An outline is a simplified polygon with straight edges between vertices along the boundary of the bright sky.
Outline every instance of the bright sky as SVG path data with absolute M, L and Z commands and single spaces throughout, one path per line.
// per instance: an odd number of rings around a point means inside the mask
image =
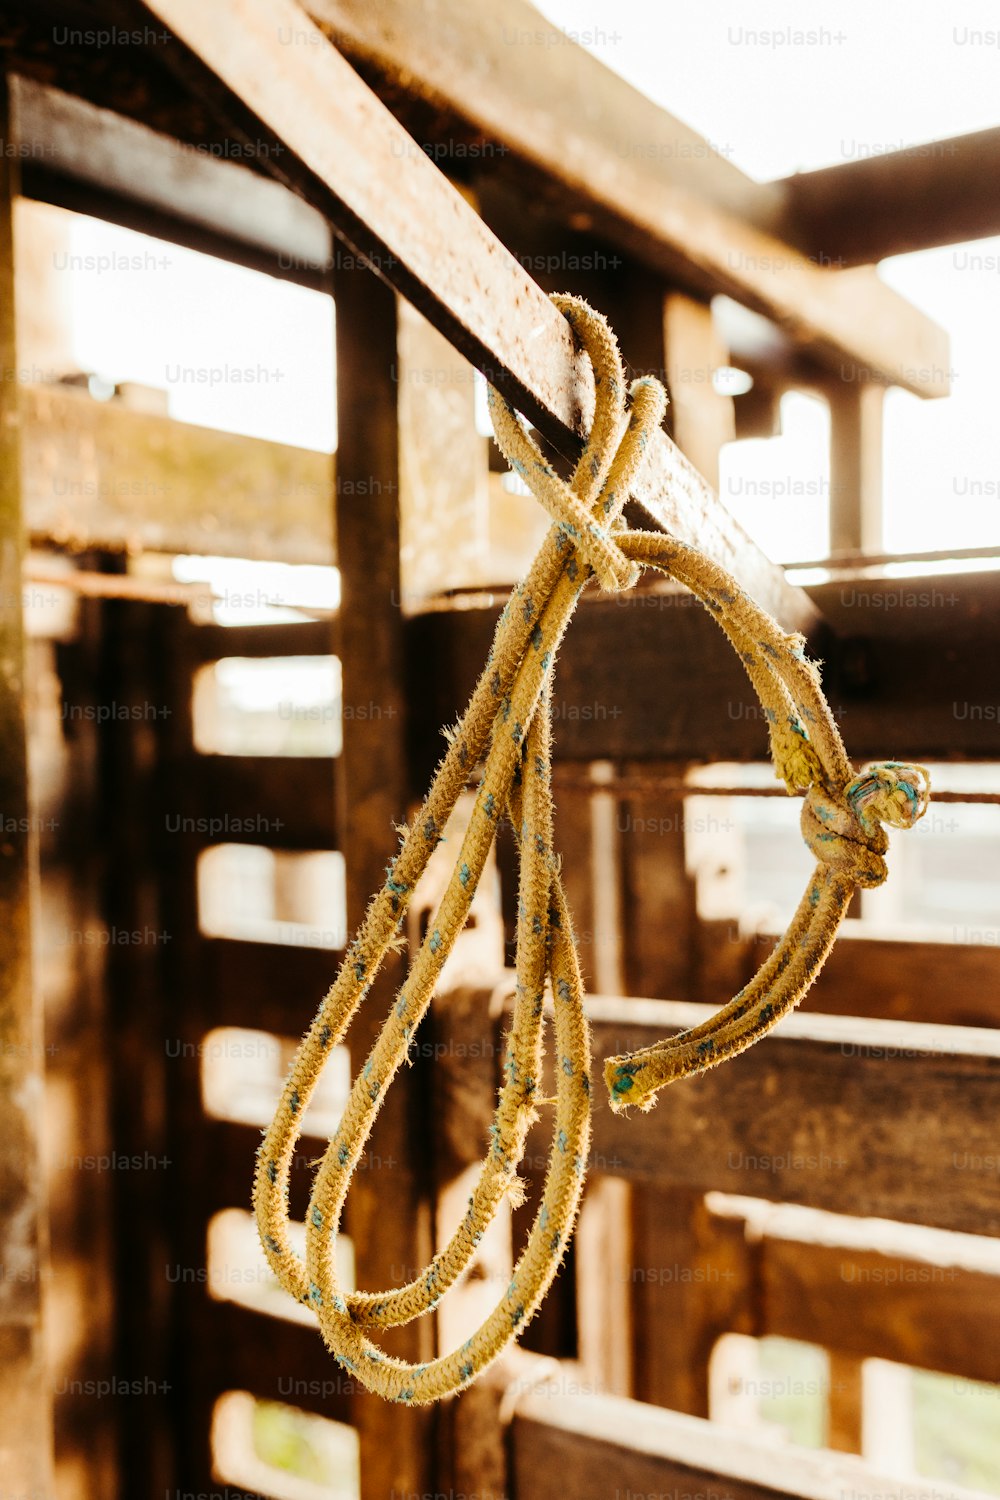
M 992 0 L 963 0 L 948 6 L 936 0 L 842 0 L 838 6 L 756 0 L 752 8 L 732 0 L 686 6 L 643 0 L 543 0 L 545 13 L 638 87 L 707 136 L 744 170 L 762 179 L 850 159 L 863 149 L 904 145 L 1000 124 L 1000 11 Z M 165 388 L 176 417 L 329 451 L 335 445 L 332 306 L 321 295 L 88 220 L 77 220 L 71 248 L 76 256 L 138 255 L 138 270 L 75 270 L 75 354 L 84 368 Z M 1000 545 L 1000 439 L 997 421 L 997 333 L 1000 328 L 1000 239 L 883 261 L 882 276 L 950 331 L 954 395 L 929 403 L 895 390 L 888 397 L 886 428 L 886 543 L 889 550 Z M 824 553 L 828 477 L 825 408 L 793 395 L 784 401 L 782 438 L 732 445 L 723 456 L 723 497 L 773 557 L 791 559 Z M 796 45 L 795 33 L 814 32 L 822 37 L 819 45 Z M 977 32 L 993 37 L 993 44 L 974 44 Z
M 835 5 L 806 0 L 705 0 L 692 4 L 651 0 L 535 0 L 546 16 L 644 93 L 703 134 L 748 174 L 764 180 L 851 159 L 861 145 L 913 144 L 1000 124 L 1000 13 L 994 0 L 841 0 Z M 788 33 L 813 33 L 819 43 L 794 45 Z M 975 32 L 990 33 L 993 46 L 973 45 Z

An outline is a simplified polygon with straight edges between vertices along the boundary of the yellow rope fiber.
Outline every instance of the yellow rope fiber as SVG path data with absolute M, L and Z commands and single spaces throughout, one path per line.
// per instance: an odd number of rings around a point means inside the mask
M 656 379 L 636 379 L 627 391 L 617 343 L 604 319 L 577 298 L 554 297 L 594 367 L 596 403 L 591 433 L 568 483 L 559 478 L 502 396 L 490 391 L 496 442 L 554 521 L 533 566 L 504 609 L 485 668 L 417 817 L 402 843 L 298 1052 L 258 1157 L 253 1201 L 268 1263 L 290 1295 L 313 1309 L 330 1352 L 366 1387 L 390 1400 L 425 1404 L 457 1391 L 474 1379 L 526 1325 L 546 1293 L 573 1233 L 590 1141 L 590 1048 L 576 948 L 554 848 L 550 742 L 552 677 L 556 653 L 581 592 L 593 576 L 605 591 L 627 590 L 649 566 L 686 585 L 711 610 L 738 653 L 766 712 L 774 763 L 790 794 L 805 793 L 801 829 L 818 865 L 788 931 L 748 986 L 709 1021 L 660 1044 L 604 1063 L 612 1108 L 650 1107 L 664 1085 L 708 1068 L 757 1041 L 800 1001 L 825 960 L 854 889 L 884 881 L 887 838 L 880 824 L 909 827 L 928 806 L 929 779 L 924 768 L 890 762 L 855 774 L 800 637 L 786 635 L 721 568 L 669 536 L 626 529 L 621 515 L 651 434 L 663 420 L 667 397 Z M 502 816 L 515 826 L 520 852 L 515 998 L 498 1103 L 479 1180 L 449 1244 L 407 1285 L 380 1292 L 346 1292 L 338 1284 L 334 1251 L 347 1193 L 383 1098 L 408 1051 L 453 943 L 462 927 Z M 408 902 L 473 767 L 485 758 L 482 779 L 450 883 L 370 1054 L 355 1079 L 344 1115 L 318 1167 L 308 1210 L 305 1261 L 289 1244 L 288 1186 L 303 1115 L 332 1046 L 340 1042 L 403 921 Z M 509 1286 L 488 1318 L 461 1348 L 418 1366 L 387 1356 L 371 1339 L 374 1331 L 407 1323 L 431 1311 L 470 1263 L 505 1194 L 515 1193 L 528 1130 L 538 1115 L 545 993 L 551 994 L 557 1087 L 550 1154 L 541 1202 Z

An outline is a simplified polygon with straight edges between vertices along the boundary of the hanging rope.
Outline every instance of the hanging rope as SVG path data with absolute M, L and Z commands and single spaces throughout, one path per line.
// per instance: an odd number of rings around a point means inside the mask
M 627 389 L 617 344 L 605 320 L 577 298 L 555 297 L 593 366 L 597 402 L 590 434 L 569 481 L 560 479 L 504 399 L 491 389 L 490 406 L 498 446 L 554 521 L 526 579 L 516 587 L 499 621 L 488 661 L 417 817 L 403 838 L 330 990 L 296 1053 L 280 1102 L 258 1154 L 253 1200 L 265 1255 L 283 1287 L 314 1311 L 330 1351 L 362 1384 L 389 1400 L 424 1404 L 455 1392 L 475 1378 L 526 1325 L 544 1297 L 572 1236 L 590 1143 L 590 1047 L 575 941 L 554 847 L 550 741 L 552 676 L 557 651 L 581 592 L 593 577 L 604 591 L 625 591 L 650 566 L 687 586 L 711 610 L 741 658 L 766 713 L 774 763 L 790 794 L 805 793 L 802 832 L 818 863 L 786 935 L 748 986 L 705 1024 L 647 1049 L 605 1062 L 605 1077 L 613 1109 L 652 1106 L 656 1091 L 677 1078 L 700 1072 L 753 1044 L 801 999 L 824 962 L 854 889 L 884 881 L 887 838 L 880 824 L 910 827 L 928 806 L 929 780 L 925 769 L 893 762 L 872 766 L 856 778 L 800 636 L 787 636 L 720 567 L 668 536 L 626 529 L 621 515 L 651 435 L 663 420 L 667 397 L 658 381 L 643 377 Z M 483 1165 L 465 1215 L 446 1247 L 407 1285 L 380 1292 L 348 1292 L 339 1286 L 334 1253 L 347 1193 L 385 1093 L 407 1055 L 453 943 L 464 926 L 486 859 L 504 815 L 514 826 L 520 853 L 515 996 L 498 1101 Z M 318 1167 L 307 1214 L 304 1261 L 289 1246 L 288 1180 L 303 1115 L 330 1052 L 343 1038 L 388 949 L 397 943 L 409 901 L 474 766 L 484 759 L 482 778 L 450 882 L 372 1050 L 355 1079 L 342 1119 Z M 556 1088 L 552 1139 L 541 1202 L 509 1285 L 489 1317 L 461 1348 L 419 1366 L 387 1356 L 370 1337 L 377 1330 L 404 1324 L 431 1311 L 470 1264 L 505 1195 L 519 1195 L 518 1171 L 530 1127 L 539 1116 L 545 994 L 552 999 Z

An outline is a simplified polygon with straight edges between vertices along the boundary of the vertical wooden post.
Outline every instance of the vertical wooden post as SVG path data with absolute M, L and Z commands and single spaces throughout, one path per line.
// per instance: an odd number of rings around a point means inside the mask
M 46 1248 L 39 1133 L 43 1090 L 42 1019 L 32 988 L 30 937 L 30 884 L 34 854 L 27 783 L 22 608 L 23 523 L 21 514 L 12 209 L 18 188 L 6 77 L 0 72 L 0 821 L 0 1111 L 4 1123 L 0 1135 L 0 1404 L 5 1415 L 0 1440 L 0 1466 L 8 1493 L 47 1495 L 51 1482 L 51 1388 L 43 1355 L 41 1291 Z
M 345 831 L 348 929 L 355 928 L 396 847 L 395 825 L 405 814 L 409 789 L 405 740 L 406 696 L 400 572 L 399 473 L 397 314 L 395 295 L 370 272 L 338 268 L 334 275 L 338 436 L 336 526 L 342 592 L 338 649 L 342 660 L 345 730 L 339 777 L 340 824 Z M 432 1250 L 427 1180 L 431 1145 L 429 1115 L 416 1108 L 420 1071 L 404 1069 L 385 1100 L 372 1141 L 372 1169 L 358 1174 L 349 1199 L 347 1227 L 355 1245 L 360 1286 L 370 1288 L 393 1285 L 392 1267 L 425 1265 Z M 363 1500 L 428 1490 L 434 1417 L 427 1409 L 407 1409 L 364 1394 L 356 1400 L 356 1422 L 360 1433 Z M 402 960 L 391 959 L 373 987 L 347 1038 L 354 1069 L 364 1061 L 402 976 Z M 395 1355 L 424 1360 L 433 1352 L 425 1320 L 385 1341 Z M 376 702 L 380 711 L 346 717 L 347 708 Z
M 709 1362 L 715 1343 L 727 1332 L 755 1333 L 754 1261 L 748 1249 L 743 1222 L 710 1214 L 703 1193 L 679 1188 L 669 1193 L 649 1191 L 636 1195 L 634 1209 L 635 1257 L 634 1262 L 635 1394 L 638 1399 L 697 1416 L 709 1416 Z
M 670 292 L 666 298 L 664 308 L 665 366 L 669 391 L 668 424 L 676 443 L 715 489 L 719 484 L 719 450 L 736 435 L 733 398 L 718 394 L 714 389 L 712 377 L 715 370 L 728 364 L 728 354 L 714 326 L 710 306 L 679 292 Z
M 879 552 L 883 544 L 882 509 L 882 464 L 884 387 L 862 381 L 831 386 L 828 393 L 831 420 L 830 507 L 830 553 Z
M 828 1429 L 827 1446 L 834 1450 L 859 1454 L 863 1451 L 864 1360 L 832 1350 L 829 1354 Z

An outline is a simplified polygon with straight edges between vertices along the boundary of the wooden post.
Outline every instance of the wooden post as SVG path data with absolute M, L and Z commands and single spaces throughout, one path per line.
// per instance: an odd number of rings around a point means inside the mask
M 752 1333 L 757 1330 L 753 1264 L 742 1223 L 709 1214 L 703 1192 L 650 1185 L 634 1196 L 633 1222 L 636 1247 L 634 1264 L 633 1314 L 635 1334 L 635 1393 L 637 1399 L 697 1416 L 709 1416 L 709 1363 L 716 1341 L 727 1332 Z
M 829 546 L 832 557 L 840 553 L 881 552 L 883 543 L 882 518 L 882 467 L 884 386 L 859 379 L 830 387 L 828 394 L 831 423 Z
M 716 490 L 719 482 L 719 452 L 722 445 L 735 437 L 734 400 L 715 391 L 712 378 L 715 370 L 728 364 L 728 354 L 713 324 L 710 306 L 679 292 L 672 292 L 665 298 L 664 317 L 665 364 L 669 393 L 668 422 L 674 441 Z
M 827 1446 L 836 1451 L 859 1453 L 863 1452 L 863 1412 L 864 1402 L 863 1359 L 831 1349 L 829 1353 L 828 1429 Z
M 356 926 L 398 843 L 394 828 L 407 810 L 406 693 L 400 571 L 398 388 L 391 375 L 398 366 L 396 296 L 370 273 L 338 268 L 335 274 L 338 445 L 336 523 L 342 592 L 338 649 L 342 660 L 345 730 L 339 777 L 340 825 L 345 831 L 348 932 Z M 372 1160 L 381 1166 L 357 1175 L 349 1200 L 347 1226 L 355 1245 L 359 1285 L 366 1289 L 394 1285 L 393 1267 L 426 1265 L 432 1250 L 427 1181 L 431 1144 L 429 1114 L 417 1108 L 419 1072 L 404 1069 L 386 1098 L 371 1142 Z M 362 1500 L 428 1490 L 433 1416 L 427 1409 L 407 1409 L 364 1394 L 354 1403 L 361 1443 Z M 401 960 L 387 961 L 346 1038 L 354 1070 L 364 1061 L 403 974 Z M 395 1355 L 426 1360 L 433 1352 L 425 1319 L 385 1341 Z M 379 710 L 347 717 L 348 708 L 371 703 Z
M 15 331 L 12 205 L 18 190 L 6 78 L 0 73 L 0 668 L 0 1020 L 0 1109 L 4 1125 L 0 1137 L 0 1403 L 4 1412 L 0 1459 L 6 1490 L 12 1494 L 49 1494 L 51 1481 L 51 1389 L 42 1346 L 42 1283 L 46 1254 L 39 1134 L 43 1090 L 42 1017 L 32 988 L 30 890 L 34 852 L 28 792 L 24 700 L 24 647 L 22 617 L 22 562 L 24 546 L 20 497 L 17 364 Z

